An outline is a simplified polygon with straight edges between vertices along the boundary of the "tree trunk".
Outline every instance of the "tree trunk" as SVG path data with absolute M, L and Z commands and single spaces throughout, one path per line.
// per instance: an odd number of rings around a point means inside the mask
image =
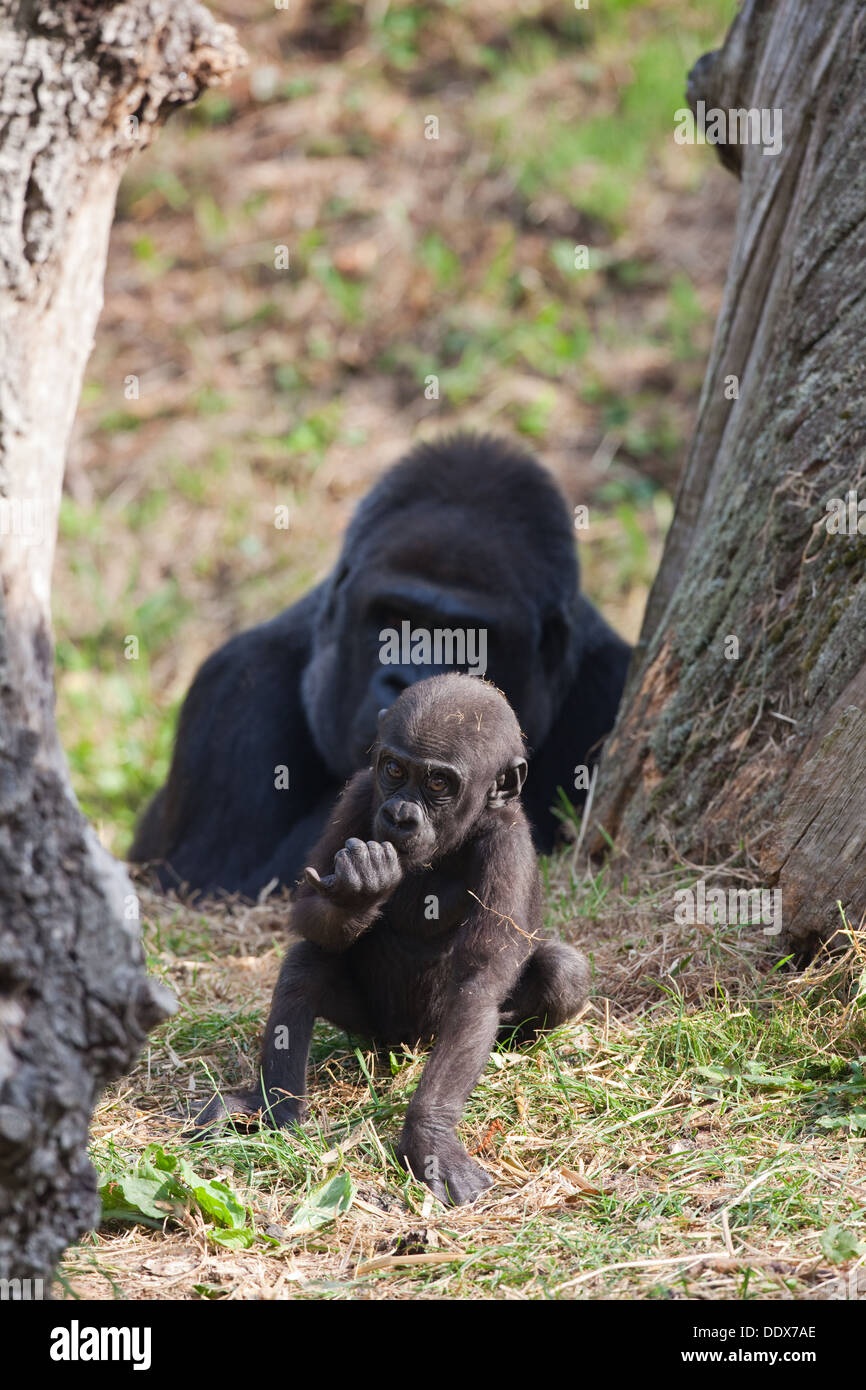
M 130 153 L 144 145 L 163 115 L 230 71 L 239 55 L 232 32 L 190 0 L 71 0 L 59 6 L 0 0 L 0 290 L 3 310 L 0 328 L 0 1278 L 42 1280 L 45 1292 L 64 1246 L 98 1221 L 95 1177 L 86 1155 L 87 1130 L 95 1100 L 105 1083 L 128 1068 L 151 1027 L 175 1007 L 170 993 L 145 975 L 135 897 L 124 870 L 101 848 L 74 801 L 54 725 L 50 582 L 66 448 L 101 300 L 106 250 L 119 175 Z
M 616 727 L 603 758 L 589 844 L 593 852 L 603 849 L 602 825 L 620 853 L 645 855 L 663 846 L 708 865 L 738 852 L 767 887 L 781 887 L 784 931 L 795 945 L 829 937 L 841 923 L 837 899 L 857 924 L 863 911 L 866 850 L 866 424 L 863 353 L 866 342 L 866 130 L 861 119 L 866 91 L 866 15 L 860 0 L 817 6 L 813 0 L 746 0 L 721 51 L 701 58 L 689 78 L 691 109 L 777 108 L 782 111 L 782 149 L 770 156 L 756 144 L 719 146 L 720 156 L 742 179 L 735 243 L 688 463 Z M 845 529 L 835 530 L 828 504 L 845 504 Z

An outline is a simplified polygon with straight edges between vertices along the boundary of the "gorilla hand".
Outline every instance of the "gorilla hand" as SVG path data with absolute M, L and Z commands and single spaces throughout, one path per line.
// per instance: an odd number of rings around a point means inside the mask
M 275 1091 L 266 1099 L 260 1086 L 248 1091 L 231 1094 L 215 1094 L 202 1110 L 193 1117 L 191 1128 L 183 1133 L 182 1138 L 195 1139 L 203 1138 L 203 1132 L 214 1124 L 230 1120 L 239 1128 L 248 1130 L 263 1125 L 278 1129 L 299 1126 L 306 1115 L 306 1106 L 302 1098 Z
M 347 840 L 345 847 L 335 855 L 333 873 L 322 879 L 314 868 L 308 866 L 305 871 L 306 882 L 321 896 L 337 906 L 355 909 L 373 904 L 390 897 L 404 875 L 393 843 L 372 840 L 367 842 L 354 837 Z
M 452 1128 L 426 1121 L 416 1121 L 405 1124 L 397 1148 L 397 1157 L 418 1181 L 423 1181 L 440 1201 L 447 1206 L 463 1205 L 472 1201 L 492 1185 L 492 1179 L 468 1154 Z

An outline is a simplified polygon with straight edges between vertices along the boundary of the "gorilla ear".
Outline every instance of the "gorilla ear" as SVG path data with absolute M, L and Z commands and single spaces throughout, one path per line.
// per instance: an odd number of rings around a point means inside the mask
M 382 708 L 378 711 L 377 722 L 380 727 L 384 718 L 388 712 L 388 708 Z
M 527 774 L 527 762 L 523 757 L 515 756 L 509 763 L 504 771 L 500 773 L 496 781 L 489 789 L 487 800 L 488 807 L 496 808 L 519 796 Z

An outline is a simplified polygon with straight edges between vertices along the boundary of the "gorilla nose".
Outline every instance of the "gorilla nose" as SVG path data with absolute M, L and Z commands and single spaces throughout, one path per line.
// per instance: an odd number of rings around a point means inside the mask
M 386 802 L 381 809 L 382 816 L 389 829 L 405 835 L 413 833 L 421 825 L 421 816 L 419 808 L 413 802 Z

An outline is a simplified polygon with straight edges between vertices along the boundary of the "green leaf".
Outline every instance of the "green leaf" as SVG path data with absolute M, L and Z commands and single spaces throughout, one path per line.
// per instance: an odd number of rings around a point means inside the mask
M 196 1207 L 220 1229 L 207 1231 L 215 1242 L 237 1249 L 249 1248 L 257 1237 L 246 1207 L 224 1181 L 206 1179 L 196 1174 L 187 1160 L 180 1156 L 167 1153 L 160 1144 L 150 1144 L 143 1152 L 132 1174 L 105 1175 L 100 1190 L 103 1203 L 103 1219 L 122 1219 L 161 1224 L 167 1216 L 179 1215 L 182 1210 Z
M 255 1238 L 255 1234 L 253 1230 L 247 1228 L 243 1229 L 223 1230 L 208 1230 L 208 1236 L 213 1242 L 221 1246 L 236 1250 L 247 1249 L 253 1245 Z
M 853 1111 L 841 1116 L 825 1116 L 817 1120 L 817 1125 L 826 1129 L 849 1129 L 860 1132 L 866 1132 L 866 1111 Z
M 851 1232 L 837 1223 L 832 1223 L 820 1237 L 821 1248 L 826 1258 L 832 1263 L 842 1263 L 856 1258 L 866 1252 L 866 1246 Z
M 236 1231 L 247 1225 L 247 1210 L 226 1184 L 218 1180 L 208 1181 L 194 1178 L 191 1188 L 194 1198 L 203 1211 L 210 1216 L 221 1226 Z
M 721 1067 L 695 1067 L 695 1074 L 717 1084 L 732 1078 L 734 1074 L 729 1069 Z
M 103 1206 L 103 1219 L 134 1219 L 142 1215 L 161 1222 L 174 1211 L 177 1203 L 172 1201 L 173 1196 L 164 1180 L 143 1178 L 133 1175 L 125 1175 L 119 1178 L 109 1180 L 100 1187 L 99 1191 Z
M 295 1235 L 314 1231 L 328 1224 L 350 1208 L 354 1194 L 354 1190 L 349 1173 L 339 1172 L 326 1183 L 309 1194 L 308 1198 L 297 1207 L 289 1233 Z
M 781 1075 L 764 1072 L 754 1067 L 749 1069 L 744 1073 L 743 1078 L 748 1084 L 771 1089 L 787 1089 L 799 1092 L 808 1092 L 815 1089 L 813 1082 L 801 1081 L 789 1075 Z
M 187 1196 L 183 1181 L 184 1160 L 177 1156 L 167 1154 L 161 1145 L 154 1143 L 147 1146 L 140 1157 L 138 1165 L 138 1173 L 144 1178 L 164 1184 L 178 1197 L 183 1198 Z

